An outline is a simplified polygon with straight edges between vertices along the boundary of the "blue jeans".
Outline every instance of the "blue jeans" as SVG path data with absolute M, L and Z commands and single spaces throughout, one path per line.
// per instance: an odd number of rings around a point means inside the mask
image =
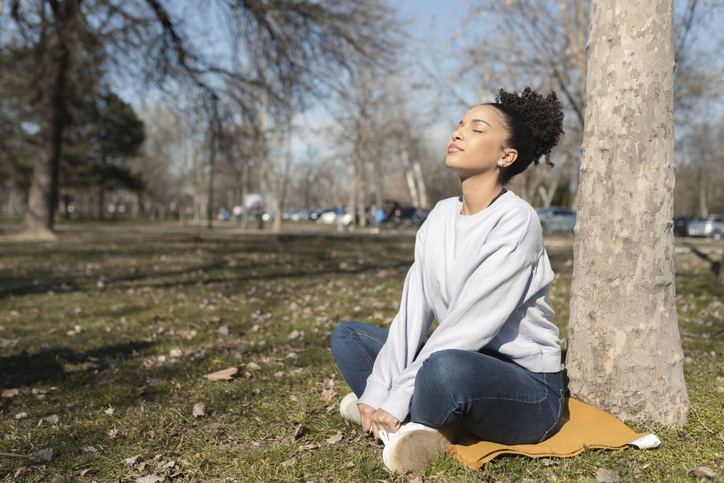
M 410 420 L 434 428 L 447 428 L 461 425 L 480 439 L 503 444 L 532 444 L 540 442 L 550 435 L 560 419 L 564 407 L 563 384 L 561 373 L 534 373 L 516 364 L 497 352 L 484 349 L 478 352 L 452 349 L 433 353 L 423 364 L 417 375 L 409 413 Z M 342 322 L 335 328 L 330 338 L 332 354 L 350 388 L 359 398 L 363 393 L 377 355 L 387 339 L 388 330 L 358 322 Z

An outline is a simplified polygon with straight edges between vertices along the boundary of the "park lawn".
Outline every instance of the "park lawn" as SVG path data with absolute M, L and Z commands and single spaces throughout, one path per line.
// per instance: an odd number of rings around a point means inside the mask
M 0 455 L 0 481 L 92 482 L 136 482 L 139 477 L 157 475 L 176 482 L 369 481 L 407 481 L 404 476 L 388 474 L 382 462 L 380 447 L 338 414 L 339 401 L 349 390 L 330 356 L 328 336 L 337 322 L 352 319 L 388 326 L 395 314 L 406 272 L 413 259 L 413 236 L 234 236 L 227 234 L 157 234 L 65 232 L 55 244 L 19 244 L 0 240 L 0 418 L 0 452 L 25 455 L 52 447 L 51 463 Z M 724 472 L 724 290 L 717 288 L 712 267 L 722 256 L 710 252 L 716 246 L 702 241 L 677 254 L 677 296 L 689 394 L 694 408 L 685 427 L 676 429 L 629 424 L 637 432 L 653 430 L 663 442 L 658 450 L 587 451 L 574 458 L 533 460 L 519 456 L 500 457 L 475 473 L 444 454 L 422 474 L 424 481 L 457 482 L 490 481 L 595 481 L 598 469 L 616 470 L 622 481 L 699 481 L 692 468 L 706 466 L 720 481 Z M 550 237 L 545 240 L 556 275 L 550 299 L 564 338 L 567 321 L 572 264 L 571 237 Z M 239 370 L 231 381 L 210 381 L 202 376 L 235 366 Z M 193 416 L 195 405 L 206 404 L 206 416 Z

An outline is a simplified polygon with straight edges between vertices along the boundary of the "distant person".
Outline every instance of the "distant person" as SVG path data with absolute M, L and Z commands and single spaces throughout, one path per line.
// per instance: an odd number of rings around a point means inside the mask
M 377 231 L 378 233 L 380 228 L 382 224 L 382 223 L 385 219 L 385 210 L 381 207 L 379 207 L 375 212 L 374 218 L 376 226 Z
M 331 352 L 352 391 L 340 403 L 341 413 L 384 442 L 383 461 L 392 472 L 423 470 L 432 456 L 444 452 L 460 426 L 483 440 L 509 445 L 538 443 L 548 436 L 558 423 L 564 408 L 563 382 L 560 372 L 561 353 L 557 327 L 552 323 L 553 312 L 546 301 L 554 275 L 545 250 L 539 220 L 531 205 L 503 187 L 515 176 L 543 157 L 552 166 L 548 157 L 562 134 L 563 109 L 554 92 L 545 98 L 527 88 L 519 92 L 498 91 L 495 102 L 474 107 L 465 114 L 447 143 L 446 165 L 461 178 L 462 196 L 439 201 L 417 233 L 414 263 L 407 274 L 399 311 L 388 329 L 351 321 L 341 323 L 331 334 Z M 434 319 L 438 326 L 424 343 Z

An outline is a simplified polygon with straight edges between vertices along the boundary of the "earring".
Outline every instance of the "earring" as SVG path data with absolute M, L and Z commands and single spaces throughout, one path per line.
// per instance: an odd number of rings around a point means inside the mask
M 505 166 L 504 162 L 500 161 L 502 162 L 499 162 L 499 166 Z

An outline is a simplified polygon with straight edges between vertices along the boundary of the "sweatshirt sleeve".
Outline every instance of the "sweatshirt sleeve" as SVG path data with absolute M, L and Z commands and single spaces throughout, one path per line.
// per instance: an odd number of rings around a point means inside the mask
M 365 391 L 358 401 L 377 410 L 384 401 L 389 399 L 393 382 L 414 360 L 418 350 L 427 334 L 433 319 L 432 311 L 427 301 L 423 281 L 423 264 L 421 259 L 424 246 L 425 222 L 417 234 L 415 249 L 415 261 L 408 272 L 405 281 L 399 310 L 390 327 L 388 338 L 379 353 L 374 363 L 373 370 L 367 381 Z
M 537 260 L 543 254 L 531 240 L 520 243 L 529 226 L 517 224 L 502 228 L 482 246 L 477 258 L 467 264 L 467 276 L 462 277 L 463 282 L 457 287 L 449 305 L 449 310 L 444 320 L 438 321 L 438 325 L 417 357 L 406 366 L 393 381 L 387 399 L 379 406 L 402 422 L 407 415 L 414 389 L 416 375 L 425 360 L 437 351 L 449 349 L 478 350 L 486 345 L 496 336 L 507 319 L 524 302 Z

